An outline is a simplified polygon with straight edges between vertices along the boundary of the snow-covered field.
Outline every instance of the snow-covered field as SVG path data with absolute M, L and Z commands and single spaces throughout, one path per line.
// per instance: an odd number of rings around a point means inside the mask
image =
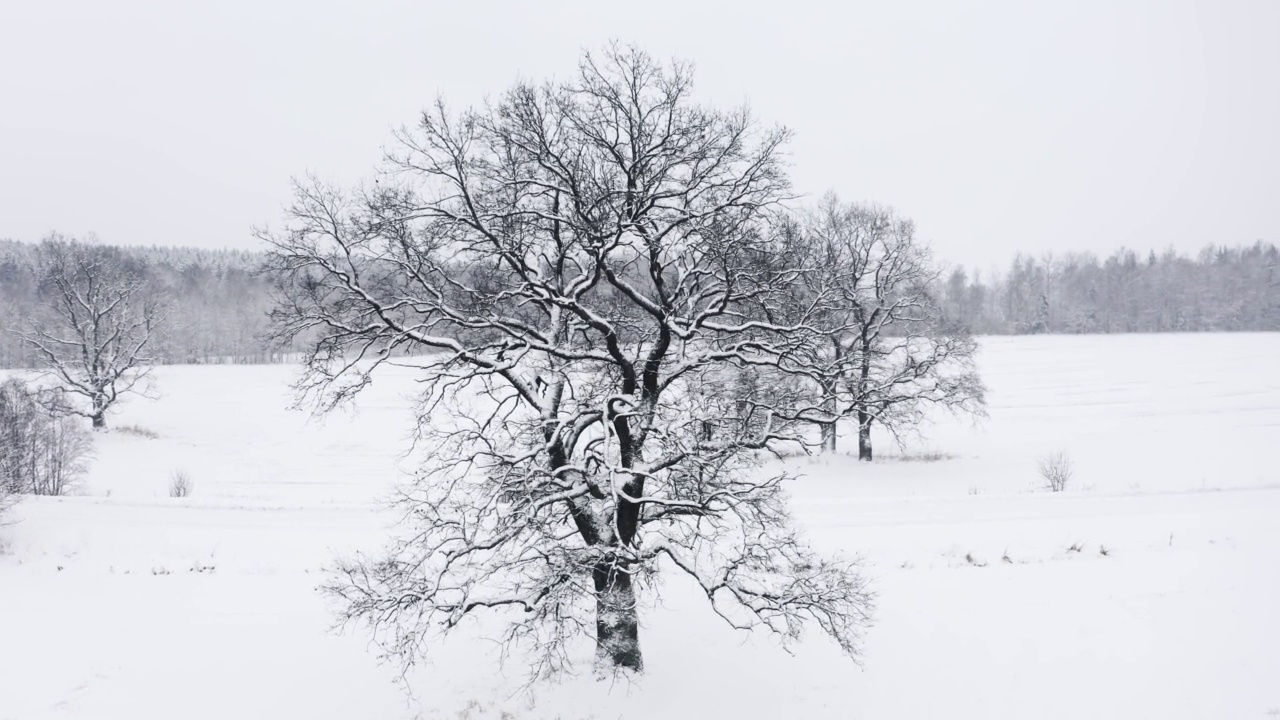
M 598 718 L 1280 718 L 1280 334 L 988 338 L 980 364 L 989 387 L 990 417 L 978 423 L 944 420 L 903 450 L 878 437 L 881 461 L 866 467 L 845 456 L 795 460 L 794 509 L 817 545 L 862 556 L 879 598 L 861 668 L 816 634 L 787 654 L 768 638 L 728 630 L 685 585 L 673 584 L 643 616 L 647 675 L 636 684 L 607 686 L 581 677 L 521 695 L 519 667 L 502 672 L 481 626 L 436 648 L 433 663 L 413 672 L 407 697 L 360 632 L 331 633 L 332 614 L 315 589 L 334 554 L 378 544 L 393 517 L 378 506 L 398 479 L 411 421 L 412 371 L 388 371 L 362 398 L 356 411 L 317 420 L 287 409 L 293 367 L 167 367 L 157 372 L 160 401 L 130 400 L 112 420 L 156 432 L 157 439 L 116 431 L 97 437 L 97 455 L 85 484 L 74 497 L 26 499 L 0 534 L 0 718 Z M 1076 462 L 1074 482 L 1064 494 L 1042 491 L 1035 459 L 1060 449 Z M 168 498 L 169 475 L 181 468 L 195 481 L 191 498 Z

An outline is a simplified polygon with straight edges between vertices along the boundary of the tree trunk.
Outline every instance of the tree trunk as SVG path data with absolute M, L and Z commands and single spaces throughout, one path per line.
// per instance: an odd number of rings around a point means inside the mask
M 873 460 L 871 438 L 871 424 L 872 420 L 870 414 L 866 411 L 865 406 L 859 408 L 858 414 L 859 428 L 859 460 L 869 462 Z
M 835 453 L 837 443 L 837 428 L 836 423 L 834 419 L 828 422 L 819 423 L 821 434 L 821 451 L 827 453 Z M 838 400 L 835 393 L 835 381 L 825 382 L 823 387 L 824 397 L 824 410 L 830 417 L 835 418 L 838 408 Z
M 107 404 L 101 396 L 95 395 L 92 399 L 93 414 L 91 416 L 92 426 L 94 430 L 101 430 L 106 428 L 105 418 L 106 406 Z
M 638 638 L 638 617 L 632 576 L 614 562 L 604 561 L 597 564 L 593 571 L 593 577 L 597 599 L 597 637 L 596 666 L 601 670 L 624 668 L 639 672 L 644 668 Z

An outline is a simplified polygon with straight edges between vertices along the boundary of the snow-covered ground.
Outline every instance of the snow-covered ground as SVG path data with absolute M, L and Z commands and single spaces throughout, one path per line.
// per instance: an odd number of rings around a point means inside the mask
M 0 718 L 599 718 L 1268 718 L 1280 710 L 1280 334 L 992 338 L 984 340 L 980 367 L 989 386 L 990 416 L 982 422 L 942 421 L 903 450 L 878 437 L 881 460 L 867 467 L 845 456 L 795 460 L 794 509 L 816 545 L 863 556 L 879 599 L 861 668 L 848 661 L 816 634 L 787 654 L 768 637 L 747 637 L 723 626 L 688 587 L 674 582 L 642 617 L 647 674 L 638 684 L 608 686 L 583 677 L 519 694 L 520 668 L 501 671 L 481 626 L 436 648 L 433 663 L 412 672 L 407 697 L 360 632 L 331 633 L 332 614 L 315 589 L 334 554 L 378 544 L 393 516 L 378 508 L 403 469 L 414 387 L 410 370 L 387 372 L 362 398 L 356 411 L 317 420 L 289 410 L 289 367 L 168 367 L 157 372 L 160 401 L 131 400 L 113 420 L 157 432 L 156 439 L 115 431 L 99 437 L 91 473 L 76 497 L 26 499 L 0 535 Z M 1064 494 L 1044 492 L 1035 459 L 1060 449 L 1076 462 L 1074 482 Z M 181 468 L 195 481 L 190 498 L 168 498 L 169 475 Z

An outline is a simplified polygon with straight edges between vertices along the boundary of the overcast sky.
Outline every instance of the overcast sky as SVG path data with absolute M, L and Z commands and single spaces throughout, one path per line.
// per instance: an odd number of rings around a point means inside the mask
M 0 237 L 33 241 L 52 230 L 95 234 L 110 243 L 252 248 L 251 227 L 279 220 L 291 177 L 310 171 L 344 183 L 370 174 L 393 127 L 409 122 L 440 93 L 457 107 L 499 92 L 516 79 L 569 75 L 581 51 L 615 39 L 695 63 L 702 98 L 726 106 L 748 101 L 761 118 L 793 128 L 793 178 L 800 191 L 884 202 L 913 217 L 941 259 L 984 268 L 1004 264 L 1017 252 L 1110 251 L 1119 246 L 1194 249 L 1204 245 L 1280 241 L 1280 1 L 936 2 L 547 2 L 494 3 L 274 1 L 6 0 L 0 4 Z

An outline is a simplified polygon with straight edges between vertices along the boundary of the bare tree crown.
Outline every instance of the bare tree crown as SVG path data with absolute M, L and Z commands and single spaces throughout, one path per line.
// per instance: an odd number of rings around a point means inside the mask
M 766 312 L 805 270 L 783 262 L 768 220 L 790 189 L 780 157 L 787 131 L 761 127 L 745 109 L 725 114 L 693 103 L 689 68 L 658 63 L 639 51 L 615 48 L 585 58 L 572 82 L 516 86 L 487 108 L 452 115 L 440 104 L 399 137 L 387 171 L 372 187 L 351 196 L 314 181 L 299 186 L 288 229 L 262 235 L 273 247 L 273 266 L 284 279 L 277 319 L 284 336 L 315 338 L 300 388 L 328 408 L 367 385 L 378 365 L 407 351 L 429 353 L 419 360 L 426 383 L 422 426 L 438 460 L 406 494 L 416 534 L 394 546 L 386 558 L 349 563 L 330 589 L 347 601 L 348 616 L 371 621 L 396 656 L 411 662 L 429 625 L 448 629 L 480 609 L 512 609 L 507 640 L 531 642 L 545 671 L 565 666 L 567 640 L 594 627 L 600 665 L 641 669 L 636 586 L 660 566 L 690 574 L 724 618 L 739 628 L 763 627 L 794 638 L 805 620 L 814 622 L 852 655 L 868 611 L 869 599 L 851 564 L 821 560 L 791 531 L 777 477 L 759 471 L 760 452 L 795 437 L 796 409 L 779 393 L 764 392 L 761 374 L 780 370 L 805 342 L 806 312 Z

